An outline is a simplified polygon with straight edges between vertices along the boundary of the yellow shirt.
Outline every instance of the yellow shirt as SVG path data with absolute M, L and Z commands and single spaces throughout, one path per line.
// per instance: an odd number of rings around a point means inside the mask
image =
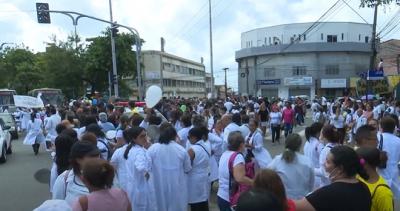
M 386 181 L 380 175 L 378 181 L 374 183 L 369 183 L 363 179 L 361 177 L 357 176 L 358 179 L 365 184 L 366 184 L 370 191 L 371 195 L 371 198 L 373 194 L 372 202 L 371 211 L 392 211 L 394 210 L 393 205 L 393 194 L 391 190 L 385 185 L 387 185 Z M 384 186 L 379 184 L 384 184 L 385 186 Z M 380 185 L 379 187 L 376 186 Z

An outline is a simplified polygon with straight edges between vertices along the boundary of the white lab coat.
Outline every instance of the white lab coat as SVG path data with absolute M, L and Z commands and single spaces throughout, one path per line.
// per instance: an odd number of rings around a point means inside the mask
M 169 211 L 187 211 L 188 198 L 187 183 L 187 177 L 186 173 L 191 170 L 190 158 L 186 150 L 172 139 L 169 144 L 162 144 L 158 143 L 154 144 L 148 149 L 147 154 L 150 161 L 151 169 L 150 181 L 152 181 L 155 189 L 157 206 L 158 210 Z
M 22 130 L 26 130 L 28 127 L 28 125 L 31 120 L 31 112 L 23 111 L 22 110 L 20 114 L 21 114 L 20 120 L 21 118 L 21 128 Z
M 320 177 L 321 183 L 320 182 L 320 187 L 322 187 L 330 184 L 331 183 L 325 170 L 325 168 L 324 164 L 326 160 L 327 156 L 332 148 L 338 145 L 339 144 L 327 143 L 323 148 L 321 151 L 319 158 L 319 168 L 314 168 L 314 175 Z
M 33 145 L 37 140 L 37 143 L 41 143 L 44 142 L 44 137 L 42 129 L 42 120 L 37 118 L 35 118 L 33 122 L 31 121 L 29 121 L 26 128 L 28 132 L 24 139 L 23 144 L 28 145 Z
M 80 196 L 87 195 L 89 194 L 89 190 L 87 188 L 81 180 L 79 176 L 75 176 L 73 170 L 67 170 L 58 176 L 53 187 L 52 192 L 52 199 L 58 199 L 67 201 L 71 206 L 73 205 L 75 201 L 79 199 Z M 67 174 L 68 172 L 68 176 L 66 176 Z
M 190 172 L 189 170 L 188 177 L 188 203 L 195 203 L 204 202 L 208 200 L 210 191 L 209 172 L 210 174 L 210 165 L 211 145 L 207 144 L 202 140 L 201 140 L 194 144 L 190 147 L 194 152 L 195 156 L 192 162 L 192 168 Z
M 270 154 L 264 147 L 263 141 L 263 137 L 261 133 L 257 130 L 252 134 L 251 133 L 244 139 L 250 143 L 247 143 L 253 146 L 252 152 L 254 155 L 254 157 L 258 166 L 262 169 L 263 169 L 267 168 L 268 164 L 272 161 L 272 158 Z M 251 137 L 249 136 L 252 135 Z
M 383 139 L 383 145 L 382 150 L 387 152 L 388 159 L 387 161 L 387 165 L 385 169 L 379 169 L 379 174 L 386 180 L 387 184 L 391 187 L 393 194 L 396 199 L 400 198 L 400 184 L 398 164 L 400 161 L 400 138 L 392 134 L 388 133 L 382 133 Z M 378 142 L 379 144 L 380 138 L 380 137 L 379 137 Z
M 305 156 L 309 158 L 314 169 L 319 169 L 320 167 L 319 159 L 320 155 L 321 152 L 324 146 L 318 139 L 314 137 L 310 137 L 310 140 L 305 142 L 303 151 Z M 321 182 L 319 181 L 321 180 L 320 177 L 315 176 L 315 180 L 314 188 L 316 188 L 320 187 Z
M 45 123 L 45 130 L 47 131 L 46 140 L 47 141 L 49 141 L 54 142 L 57 135 L 56 129 L 57 125 L 61 123 L 61 119 L 60 119 L 58 114 L 54 114 L 50 116 Z
M 217 180 L 218 180 L 218 163 L 221 156 L 223 152 L 223 142 L 222 138 L 217 135 L 213 133 L 209 133 L 208 136 L 208 143 L 210 143 L 211 147 L 210 169 L 209 181 L 211 182 Z
M 125 145 L 117 149 L 113 154 L 111 158 L 110 162 L 116 170 L 116 175 L 118 179 L 120 185 L 122 189 L 126 192 L 127 192 L 128 175 L 127 172 L 127 161 L 123 156 L 126 150 L 127 146 L 126 143 Z
M 178 134 L 180 141 L 180 145 L 185 148 L 187 147 L 188 143 L 188 136 L 189 130 L 193 127 L 191 126 L 183 128 L 176 133 Z
M 309 193 L 313 190 L 314 184 L 314 173 L 311 162 L 307 157 L 301 154 L 296 152 L 296 157 L 292 163 L 288 163 L 282 159 L 282 154 L 275 157 L 272 161 L 267 167 L 277 172 L 281 179 L 285 187 L 287 198 L 294 199 L 301 199 L 305 197 Z
M 138 145 L 134 145 L 129 152 L 128 159 L 126 163 L 128 180 L 127 181 L 127 192 L 131 202 L 132 206 L 132 210 L 143 211 L 154 211 L 158 210 L 155 195 L 153 183 L 145 177 L 145 173 L 150 173 L 151 167 L 150 161 L 147 157 L 146 153 L 146 149 Z M 150 177 L 152 180 L 152 175 Z
M 244 124 L 239 127 L 240 129 L 241 135 L 242 133 L 243 138 L 245 138 L 250 134 L 250 130 L 248 124 Z

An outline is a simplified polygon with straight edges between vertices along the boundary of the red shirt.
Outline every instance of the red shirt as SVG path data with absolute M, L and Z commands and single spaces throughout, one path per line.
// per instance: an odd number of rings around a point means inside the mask
M 283 121 L 285 123 L 293 124 L 293 120 L 295 113 L 293 109 L 291 107 L 290 109 L 286 108 L 285 108 L 282 113 Z

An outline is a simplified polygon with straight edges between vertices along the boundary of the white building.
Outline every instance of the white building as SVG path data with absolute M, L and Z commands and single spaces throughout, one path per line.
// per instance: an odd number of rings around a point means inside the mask
M 372 25 L 360 23 L 342 22 L 323 22 L 309 30 L 313 23 L 299 23 L 274 26 L 256 29 L 241 34 L 241 49 L 236 52 L 236 58 L 239 68 L 238 75 L 239 94 L 245 94 L 285 98 L 298 95 L 307 95 L 313 98 L 315 94 L 330 97 L 343 95 L 343 91 L 350 89 L 350 77 L 354 77 L 368 69 L 371 52 L 371 43 Z
M 178 96 L 186 98 L 197 97 L 206 97 L 206 76 L 204 64 L 183 58 L 165 52 L 150 50 L 148 51 L 142 51 L 143 74 L 144 85 L 146 89 L 152 85 L 159 85 L 163 91 L 163 96 L 168 97 L 178 97 Z

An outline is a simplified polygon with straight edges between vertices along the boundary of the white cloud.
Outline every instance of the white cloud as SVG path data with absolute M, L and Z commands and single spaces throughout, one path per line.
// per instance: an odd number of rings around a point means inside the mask
M 208 0 L 153 0 L 143 1 L 121 0 L 112 0 L 114 20 L 121 24 L 129 25 L 137 29 L 146 43 L 142 48 L 160 50 L 160 37 L 164 37 L 166 41 L 166 50 L 171 53 L 197 61 L 204 56 L 207 72 L 210 68 L 208 22 Z M 214 7 L 213 12 L 214 70 L 219 76 L 223 76 L 221 69 L 228 66 L 232 71 L 237 71 L 237 64 L 234 58 L 235 53 L 240 47 L 240 34 L 245 31 L 267 26 L 296 22 L 309 22 L 316 21 L 335 1 L 305 0 L 282 0 L 276 1 L 246 0 L 212 0 Z M 72 26 L 69 19 L 65 17 L 53 16 L 55 21 L 49 25 L 36 24 L 36 14 L 34 10 L 34 3 L 24 0 L 0 1 L 0 20 L 2 33 L 0 40 L 10 39 L 14 42 L 23 43 L 37 50 L 43 50 L 45 46 L 42 42 L 47 41 L 50 34 L 56 34 L 58 38 L 63 39 L 71 32 Z M 109 0 L 98 0 L 80 1 L 78 5 L 76 0 L 48 0 L 51 9 L 62 9 L 82 12 L 104 19 L 109 19 Z M 353 11 L 344 5 L 326 20 L 331 21 L 348 21 L 363 22 Z M 79 33 L 85 37 L 96 35 L 107 26 L 93 21 L 82 21 L 78 27 Z M 398 7 L 392 6 L 379 9 L 378 30 L 396 12 Z M 359 0 L 347 0 L 349 4 L 371 23 L 373 16 L 373 9 L 369 8 L 359 9 Z M 232 73 L 228 80 L 231 86 L 237 87 L 236 82 L 237 73 Z M 13 14 L 3 11 L 15 11 Z M 396 33 L 387 38 L 395 37 Z M 3 25 L 8 22 L 13 24 Z

